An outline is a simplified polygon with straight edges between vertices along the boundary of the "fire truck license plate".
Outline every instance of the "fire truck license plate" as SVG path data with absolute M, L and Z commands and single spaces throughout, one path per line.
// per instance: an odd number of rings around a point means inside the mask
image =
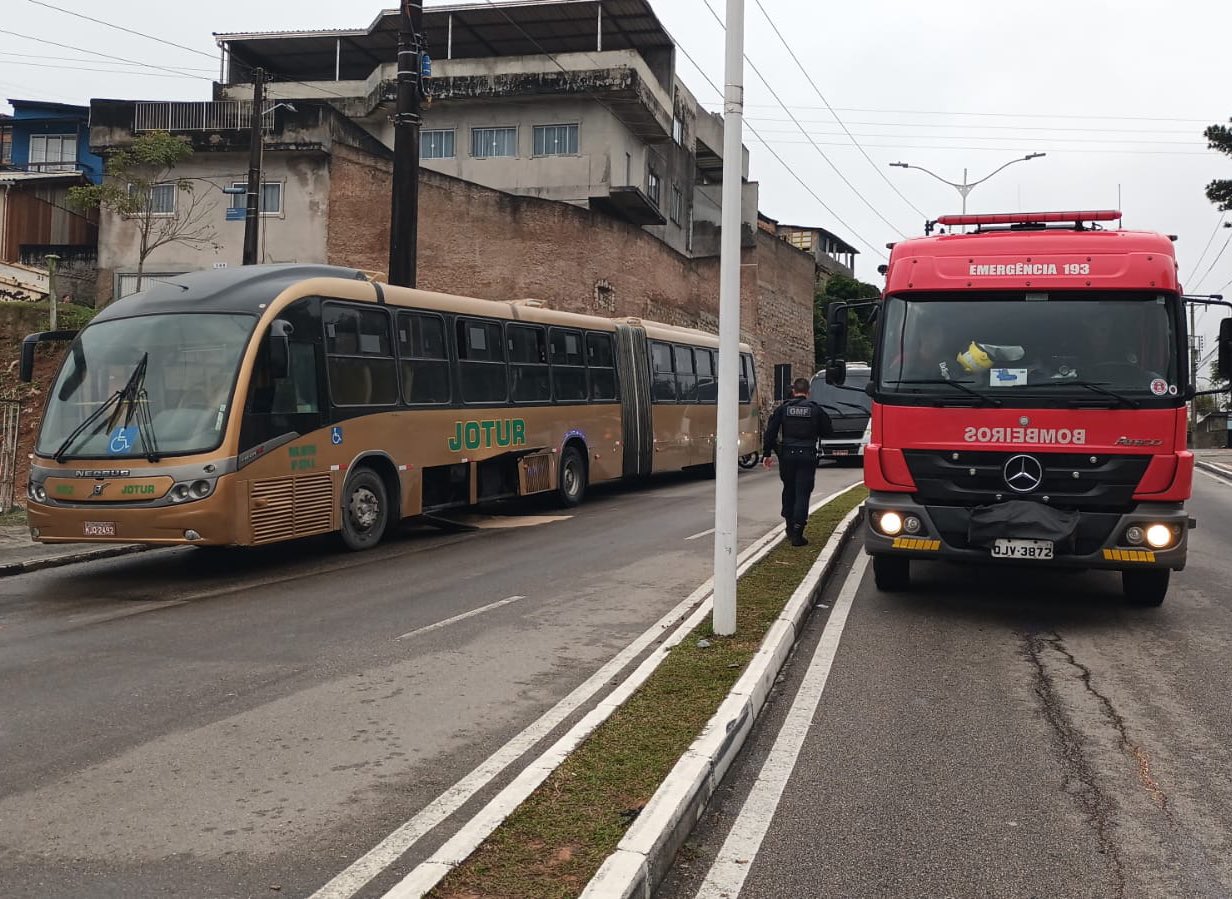
M 112 537 L 116 536 L 116 526 L 115 522 L 108 522 L 88 521 L 83 523 L 83 535 L 87 537 Z
M 1054 545 L 1051 541 L 1031 540 L 999 539 L 994 542 L 992 556 L 998 558 L 1037 560 L 1053 559 Z

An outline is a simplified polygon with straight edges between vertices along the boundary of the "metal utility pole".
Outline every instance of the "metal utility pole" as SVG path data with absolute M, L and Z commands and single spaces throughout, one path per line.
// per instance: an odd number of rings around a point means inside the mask
M 713 632 L 725 637 L 736 632 L 737 546 L 738 405 L 741 257 L 743 174 L 743 96 L 744 0 L 728 0 L 726 16 L 725 110 L 721 229 L 718 399 L 717 403 L 716 486 L 713 594 Z
M 259 202 L 261 192 L 262 166 L 263 118 L 265 72 L 261 67 L 253 70 L 253 92 L 250 141 L 250 155 L 247 186 L 245 226 L 242 265 L 256 265 L 258 260 Z
M 423 6 L 421 0 L 401 0 L 402 17 L 398 48 L 397 111 L 394 119 L 395 135 L 391 214 L 390 249 L 388 280 L 391 285 L 415 287 L 417 279 L 418 198 L 420 158 L 421 101 L 421 80 L 423 76 L 422 42 Z

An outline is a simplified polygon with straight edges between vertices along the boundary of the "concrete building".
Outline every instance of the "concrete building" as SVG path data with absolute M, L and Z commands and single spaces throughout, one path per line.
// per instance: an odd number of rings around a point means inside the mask
M 676 72 L 676 47 L 646 0 L 538 0 L 534 2 L 470 3 L 426 9 L 425 33 L 432 62 L 421 147 L 423 167 L 513 194 L 549 199 L 587 207 L 646 229 L 678 252 L 691 256 L 717 254 L 723 137 L 722 119 L 703 110 Z M 325 98 L 387 146 L 393 147 L 392 113 L 396 94 L 396 49 L 400 15 L 394 9 L 380 14 L 367 28 L 353 30 L 215 35 L 223 49 L 224 78 L 217 99 L 251 99 L 252 70 L 261 68 L 275 76 L 267 91 L 272 98 Z M 757 186 L 747 183 L 744 203 L 745 245 L 756 229 Z M 748 151 L 741 162 L 747 182 Z
M 390 150 L 327 103 L 304 101 L 293 104 L 269 102 L 265 114 L 259 256 L 261 262 L 340 262 L 352 258 L 352 248 L 339 243 L 341 234 L 353 232 L 353 222 L 376 221 L 388 234 Z M 171 173 L 193 187 L 190 194 L 171 183 L 156 187 L 157 218 L 193 215 L 198 222 L 192 243 L 176 240 L 154 250 L 145 261 L 144 274 L 159 276 L 242 263 L 245 196 L 223 193 L 224 189 L 246 185 L 249 151 L 251 102 L 155 102 L 96 100 L 91 103 L 90 144 L 101 154 L 130 144 L 135 135 L 160 129 L 185 139 L 195 151 Z M 136 291 L 138 255 L 137 223 L 104 210 L 99 245 L 99 297 L 102 302 Z M 340 179 L 374 181 L 384 189 L 384 199 L 375 209 L 349 189 L 339 188 Z
M 775 223 L 777 236 L 814 257 L 818 268 L 818 281 L 820 286 L 834 274 L 854 278 L 855 258 L 859 251 L 841 238 L 826 229 L 815 226 L 804 226 Z
M 60 258 L 57 294 L 88 302 L 94 301 L 95 259 L 98 235 L 97 216 L 73 209 L 68 202 L 69 189 L 102 179 L 103 161 L 89 150 L 88 135 L 89 107 L 9 98 L 15 114 L 0 123 L 0 225 L 0 299 L 45 299 L 48 287 L 45 258 L 52 253 Z

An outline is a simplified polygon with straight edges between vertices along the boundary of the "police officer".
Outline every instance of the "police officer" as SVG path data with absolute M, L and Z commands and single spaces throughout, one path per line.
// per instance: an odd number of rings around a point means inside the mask
M 775 410 L 765 432 L 763 444 L 764 465 L 768 468 L 773 464 L 772 453 L 777 447 L 780 459 L 780 477 L 783 483 L 782 498 L 782 515 L 787 524 L 787 532 L 792 546 L 804 546 L 808 543 L 803 534 L 807 522 L 809 502 L 815 481 L 818 439 L 832 434 L 830 418 L 818 404 L 808 399 L 809 382 L 802 377 L 792 383 L 792 397 Z M 780 429 L 782 433 L 782 445 L 778 447 Z

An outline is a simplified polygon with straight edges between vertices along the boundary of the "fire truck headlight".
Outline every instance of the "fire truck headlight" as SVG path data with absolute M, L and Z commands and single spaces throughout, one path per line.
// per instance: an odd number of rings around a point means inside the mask
M 1125 538 L 1128 543 L 1135 546 L 1141 545 L 1145 539 L 1145 535 L 1143 529 L 1138 526 L 1132 526 L 1125 532 Z
M 913 535 L 918 534 L 922 528 L 922 523 L 920 519 L 913 515 L 909 515 L 905 518 L 903 527 L 906 532 Z
M 1155 549 L 1163 549 L 1168 547 L 1173 543 L 1174 537 L 1172 529 L 1166 525 L 1162 524 L 1155 524 L 1149 526 L 1146 531 L 1146 539 L 1148 544 Z
M 904 525 L 903 517 L 899 513 L 890 511 L 882 514 L 879 519 L 878 523 L 878 527 L 881 532 L 887 536 L 896 536 L 902 532 Z

